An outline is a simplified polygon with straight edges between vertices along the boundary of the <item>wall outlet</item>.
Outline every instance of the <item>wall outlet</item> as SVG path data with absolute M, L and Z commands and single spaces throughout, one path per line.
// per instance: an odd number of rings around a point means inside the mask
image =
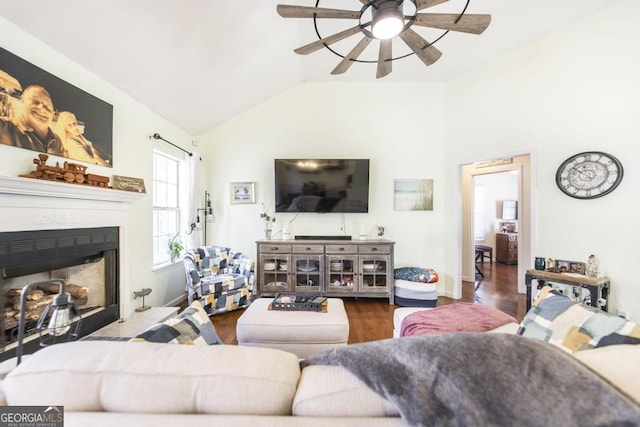
M 617 314 L 618 316 L 623 318 L 627 320 L 629 320 L 630 319 L 629 312 L 625 310 L 619 309 L 617 309 Z

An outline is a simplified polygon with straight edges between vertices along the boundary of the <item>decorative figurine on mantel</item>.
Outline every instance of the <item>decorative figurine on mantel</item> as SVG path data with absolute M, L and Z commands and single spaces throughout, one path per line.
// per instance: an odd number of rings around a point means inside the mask
M 134 291 L 134 300 L 138 297 L 142 297 L 142 306 L 138 308 L 135 309 L 136 312 L 142 312 L 147 310 L 151 308 L 150 306 L 146 306 L 144 302 L 144 297 L 148 295 L 152 292 L 152 288 L 143 288 L 142 290 L 138 291 Z
M 62 167 L 57 161 L 55 166 L 50 166 L 46 164 L 49 157 L 47 154 L 38 154 L 38 158 L 32 160 L 36 166 L 36 170 L 29 173 L 18 175 L 21 177 L 31 178 L 59 182 L 92 186 L 106 188 L 111 188 L 109 185 L 110 177 L 87 173 L 87 166 L 82 165 L 65 161 Z
M 587 265 L 586 274 L 589 276 L 594 277 L 598 277 L 598 273 L 599 261 L 593 254 L 589 256 Z

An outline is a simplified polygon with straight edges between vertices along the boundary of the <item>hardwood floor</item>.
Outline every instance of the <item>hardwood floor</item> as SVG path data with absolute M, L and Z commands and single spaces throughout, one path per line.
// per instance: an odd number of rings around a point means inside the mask
M 526 299 L 524 294 L 517 294 L 517 266 L 485 262 L 477 265 L 486 277 L 476 276 L 477 282 L 463 282 L 462 297 L 459 301 L 446 297 L 438 297 L 438 306 L 461 302 L 469 302 L 491 306 L 515 317 L 519 322 L 526 312 Z M 393 311 L 400 306 L 394 305 L 389 305 L 387 299 L 351 298 L 343 298 L 350 326 L 349 343 L 356 343 L 391 338 L 393 334 Z M 219 336 L 225 344 L 237 344 L 236 329 L 237 319 L 243 314 L 243 309 L 210 317 Z
M 483 264 L 478 263 L 478 268 L 484 273 L 485 277 L 483 278 L 478 274 L 476 274 L 476 281 L 472 284 L 468 282 L 463 282 L 463 293 L 461 301 L 471 301 L 477 304 L 489 305 L 497 308 L 521 321 L 526 313 L 526 294 L 517 294 L 518 270 L 518 265 L 508 265 L 497 263 L 490 264 L 486 262 Z

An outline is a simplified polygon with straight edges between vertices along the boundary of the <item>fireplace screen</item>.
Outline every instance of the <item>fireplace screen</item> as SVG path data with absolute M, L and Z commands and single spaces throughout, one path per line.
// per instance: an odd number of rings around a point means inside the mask
M 78 306 L 83 318 L 80 336 L 86 335 L 119 318 L 118 289 L 118 227 L 97 228 L 31 231 L 0 233 L 0 283 L 3 294 L 2 316 L 0 318 L 2 328 L 0 361 L 15 356 L 15 351 L 18 326 L 21 290 L 26 284 L 54 279 L 64 279 L 67 291 Z M 42 285 L 28 294 L 25 315 L 27 332 L 34 329 L 38 319 L 45 308 L 59 291 L 59 285 Z M 31 340 L 25 347 L 25 353 L 37 350 L 37 340 Z

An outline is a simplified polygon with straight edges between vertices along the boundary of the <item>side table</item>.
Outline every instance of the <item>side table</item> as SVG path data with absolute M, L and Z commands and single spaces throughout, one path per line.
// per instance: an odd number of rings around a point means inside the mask
M 112 323 L 88 335 L 90 337 L 101 337 L 105 338 L 114 337 L 134 337 L 152 325 L 162 322 L 177 314 L 179 309 L 178 307 L 153 307 L 148 310 L 141 312 L 135 312 L 130 316 L 124 319 Z
M 600 308 L 604 311 L 608 311 L 608 303 L 607 299 L 610 286 L 610 279 L 607 277 L 594 277 L 573 273 L 557 273 L 546 271 L 531 269 L 526 271 L 525 278 L 525 284 L 527 288 L 527 311 L 531 308 L 532 300 L 532 293 L 531 284 L 534 279 L 538 282 L 537 288 L 540 289 L 548 282 L 556 283 L 571 286 L 575 286 L 588 289 L 592 306 Z

